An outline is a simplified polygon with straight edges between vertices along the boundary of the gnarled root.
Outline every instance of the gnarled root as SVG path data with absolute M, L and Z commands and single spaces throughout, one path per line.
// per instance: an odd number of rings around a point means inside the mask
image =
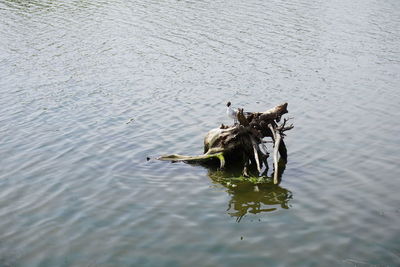
M 222 151 L 217 153 L 207 153 L 203 155 L 195 156 L 188 156 L 176 154 L 166 155 L 161 156 L 157 159 L 159 160 L 176 162 L 181 161 L 189 163 L 199 163 L 208 161 L 213 158 L 218 158 L 220 162 L 220 167 L 222 170 L 225 166 L 225 159 Z
M 263 162 L 266 167 L 263 174 L 267 174 L 268 168 L 267 159 L 269 155 L 265 148 L 263 139 L 267 137 L 272 138 L 274 144 L 273 149 L 274 174 L 273 180 L 274 184 L 279 184 L 279 153 L 282 162 L 287 163 L 287 152 L 283 137 L 285 136 L 284 132 L 293 128 L 293 125 L 286 126 L 287 119 L 284 119 L 283 123 L 279 125 L 277 124 L 280 120 L 283 114 L 288 113 L 286 102 L 262 113 L 252 112 L 244 112 L 242 108 L 237 111 L 239 124 L 235 124 L 231 126 L 222 125 L 218 128 L 209 131 L 204 139 L 204 154 L 197 156 L 187 156 L 175 154 L 162 156 L 157 159 L 161 160 L 172 161 L 183 161 L 189 163 L 195 163 L 208 164 L 210 159 L 218 158 L 220 165 L 220 169 L 223 169 L 227 164 L 243 168 L 243 175 L 248 176 L 250 172 L 256 172 L 260 175 L 263 168 Z M 264 147 L 264 149 L 260 149 L 260 145 Z
M 281 140 L 281 135 L 278 130 L 277 132 L 276 130 L 275 137 L 274 150 L 273 154 L 274 166 L 274 178 L 273 180 L 274 184 L 278 184 L 278 176 L 279 170 L 278 157 L 278 153 Z

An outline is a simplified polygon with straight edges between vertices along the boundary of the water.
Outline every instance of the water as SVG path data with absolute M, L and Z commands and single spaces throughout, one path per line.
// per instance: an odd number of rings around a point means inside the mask
M 400 264 L 399 132 L 400 90 L 400 2 L 395 0 L 321 1 L 317 0 L 273 1 L 148 1 L 96 0 L 90 1 L 0 0 L 0 266 L 294 266 L 395 266 Z M 279 187 L 267 185 L 256 190 L 253 186 L 227 187 L 217 181 L 218 174 L 201 167 L 147 160 L 166 153 L 197 154 L 202 152 L 202 138 L 208 130 L 230 121 L 224 113 L 227 100 L 250 111 L 261 111 L 287 101 L 295 127 L 285 137 L 290 158 Z

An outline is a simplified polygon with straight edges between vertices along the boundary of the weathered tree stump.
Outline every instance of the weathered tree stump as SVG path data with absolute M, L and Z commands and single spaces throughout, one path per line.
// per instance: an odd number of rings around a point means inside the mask
M 285 103 L 263 112 L 257 112 L 245 113 L 242 109 L 238 109 L 237 116 L 238 123 L 231 126 L 222 125 L 218 128 L 210 130 L 206 135 L 204 139 L 204 154 L 199 156 L 185 156 L 176 154 L 160 156 L 158 160 L 177 161 L 183 161 L 189 163 L 211 164 L 212 160 L 219 159 L 219 167 L 222 169 L 230 165 L 238 165 L 242 166 L 243 176 L 249 176 L 249 171 L 258 175 L 262 173 L 263 163 L 265 166 L 264 174 L 268 169 L 267 159 L 269 155 L 265 148 L 264 142 L 264 138 L 270 137 L 273 142 L 274 177 L 273 178 L 274 184 L 278 184 L 279 162 L 278 153 L 282 162 L 287 163 L 287 152 L 283 137 L 285 136 L 284 132 L 293 128 L 293 125 L 286 126 L 287 118 L 279 125 L 282 115 L 288 113 L 287 106 L 289 104 Z

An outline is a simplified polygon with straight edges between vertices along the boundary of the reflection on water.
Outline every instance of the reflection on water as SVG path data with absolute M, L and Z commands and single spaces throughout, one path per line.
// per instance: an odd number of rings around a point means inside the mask
M 279 207 L 283 209 L 289 209 L 289 202 L 292 198 L 292 192 L 285 188 L 278 185 L 273 184 L 273 172 L 270 176 L 266 176 L 256 177 L 249 177 L 249 178 L 241 176 L 241 168 L 237 168 L 223 171 L 209 169 L 208 175 L 214 183 L 217 183 L 224 186 L 230 197 L 227 210 L 229 215 L 236 217 L 238 223 L 247 213 L 255 214 L 275 211 L 279 209 Z M 283 161 L 279 161 L 279 184 L 282 180 L 282 178 L 286 165 Z
M 248 213 L 256 214 L 258 213 L 275 211 L 280 208 L 285 209 L 289 209 L 289 202 L 292 198 L 292 193 L 288 190 L 280 186 L 260 185 L 243 184 L 236 187 L 229 187 L 227 191 L 231 198 L 229 202 L 228 213 L 230 215 L 236 217 L 238 222 Z

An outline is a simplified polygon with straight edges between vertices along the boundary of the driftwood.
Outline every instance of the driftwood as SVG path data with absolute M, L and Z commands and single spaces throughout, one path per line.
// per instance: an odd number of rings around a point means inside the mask
M 272 137 L 273 145 L 274 177 L 273 178 L 274 185 L 279 183 L 279 160 L 285 164 L 287 161 L 287 152 L 283 137 L 285 136 L 284 132 L 293 128 L 293 125 L 286 125 L 288 120 L 286 119 L 279 125 L 282 115 L 288 113 L 287 107 L 289 105 L 285 103 L 263 112 L 244 112 L 242 108 L 237 110 L 237 120 L 239 123 L 229 126 L 222 125 L 218 128 L 210 130 L 204 138 L 204 154 L 199 156 L 186 156 L 175 154 L 162 156 L 157 159 L 176 162 L 177 161 L 183 161 L 189 163 L 212 164 L 213 160 L 219 159 L 219 168 L 222 169 L 228 166 L 241 166 L 243 176 L 260 175 L 264 164 L 265 168 L 264 174 L 268 171 L 268 164 L 267 159 L 269 155 L 265 148 L 265 144 L 264 138 Z M 280 159 L 278 157 L 279 153 Z

